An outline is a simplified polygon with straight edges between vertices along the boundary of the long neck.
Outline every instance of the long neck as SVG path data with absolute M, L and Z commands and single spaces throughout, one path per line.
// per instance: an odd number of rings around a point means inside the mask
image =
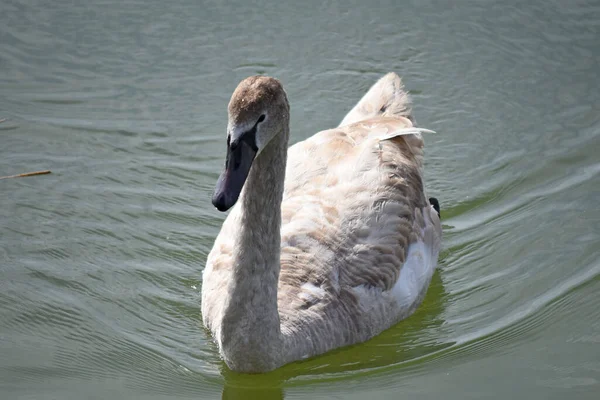
M 234 270 L 228 293 L 230 300 L 225 310 L 222 324 L 221 347 L 229 365 L 236 364 L 235 370 L 253 372 L 272 369 L 278 366 L 282 356 L 283 346 L 277 302 L 277 291 L 280 268 L 280 247 L 281 205 L 284 184 L 289 132 L 286 124 L 285 131 L 275 136 L 256 158 L 251 169 L 240 198 L 239 229 L 236 233 L 234 256 Z

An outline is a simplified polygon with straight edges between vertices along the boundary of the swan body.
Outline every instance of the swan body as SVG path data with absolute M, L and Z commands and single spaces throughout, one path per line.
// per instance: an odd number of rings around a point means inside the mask
M 222 212 L 232 207 L 208 257 L 202 284 L 202 312 L 204 325 L 211 331 L 225 362 L 232 370 L 253 373 L 270 371 L 287 363 L 327 352 L 332 349 L 365 341 L 412 314 L 422 301 L 436 266 L 441 243 L 441 227 L 438 214 L 425 197 L 423 179 L 423 129 L 415 128 L 409 99 L 398 76 L 391 72 L 376 83 L 342 121 L 339 127 L 321 132 L 288 148 L 289 128 L 289 107 L 285 93 L 279 81 L 266 77 L 250 77 L 240 83 L 229 104 L 227 160 L 213 197 L 213 204 Z

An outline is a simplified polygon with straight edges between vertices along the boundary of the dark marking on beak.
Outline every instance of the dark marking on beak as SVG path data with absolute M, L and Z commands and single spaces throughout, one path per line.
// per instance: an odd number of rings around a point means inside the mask
M 226 161 L 224 170 L 218 179 L 212 199 L 212 203 L 219 211 L 223 212 L 229 210 L 237 201 L 249 174 L 251 166 L 258 151 L 256 143 L 256 133 L 258 124 L 265 119 L 262 115 L 258 122 L 254 125 L 252 129 L 241 135 L 237 140 L 232 141 L 228 135 Z

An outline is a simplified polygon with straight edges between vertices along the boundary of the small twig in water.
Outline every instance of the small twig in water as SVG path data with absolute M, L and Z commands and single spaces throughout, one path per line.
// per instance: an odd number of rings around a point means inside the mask
M 40 175 L 49 174 L 52 172 L 49 170 L 42 170 L 44 171 L 39 171 L 24 173 L 10 176 L 6 176 L 0 177 L 0 179 L 16 178 L 21 177 L 26 177 Z

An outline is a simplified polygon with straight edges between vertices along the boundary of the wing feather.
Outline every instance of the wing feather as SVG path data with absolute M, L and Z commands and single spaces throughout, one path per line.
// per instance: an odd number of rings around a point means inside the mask
M 422 174 L 423 143 L 421 133 L 430 131 L 413 127 L 410 119 L 380 117 L 322 132 L 289 148 L 283 205 L 280 286 L 280 311 L 285 318 L 291 318 L 300 309 L 339 303 L 341 297 L 363 292 L 368 293 L 390 291 L 398 281 L 410 245 L 421 239 L 416 227 L 424 224 L 423 218 L 415 221 L 415 211 L 429 207 L 423 189 Z M 290 303 L 289 298 L 293 291 L 299 302 Z M 346 308 L 359 307 L 358 298 L 353 307 L 345 304 Z M 320 296 L 315 296 L 315 287 L 322 291 Z M 368 288 L 356 291 L 356 287 Z

